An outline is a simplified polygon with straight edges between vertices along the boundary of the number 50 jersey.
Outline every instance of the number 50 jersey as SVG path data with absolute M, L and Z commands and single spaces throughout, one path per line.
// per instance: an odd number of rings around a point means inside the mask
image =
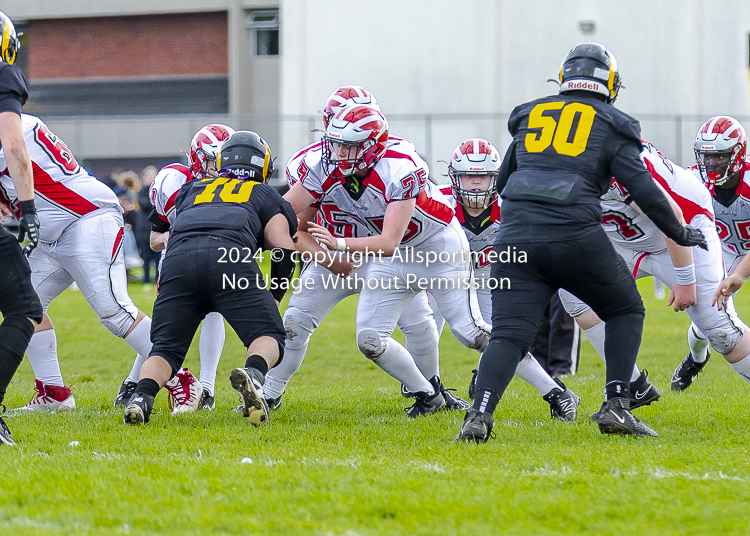
M 35 202 L 40 222 L 40 241 L 45 242 L 52 242 L 58 239 L 61 233 L 70 225 L 87 214 L 104 207 L 113 207 L 122 212 L 122 208 L 117 197 L 111 189 L 90 175 L 84 168 L 80 166 L 66 144 L 49 129 L 39 118 L 26 114 L 21 114 L 22 128 L 32 164 L 35 196 Z M 15 188 L 10 176 L 4 151 L 0 148 L 0 200 L 9 204 L 16 215 L 20 215 Z

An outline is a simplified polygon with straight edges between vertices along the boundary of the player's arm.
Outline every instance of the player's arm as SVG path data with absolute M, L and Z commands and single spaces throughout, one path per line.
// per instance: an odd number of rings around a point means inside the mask
M 508 149 L 502 163 L 496 183 L 498 195 L 501 194 L 506 185 L 511 174 L 517 169 L 516 152 L 516 142 L 514 140 Z
M 334 238 L 327 229 L 312 222 L 308 222 L 310 234 L 319 240 L 330 249 L 351 252 L 377 252 L 384 256 L 392 256 L 405 234 L 416 204 L 416 197 L 405 200 L 392 201 L 386 208 L 381 234 L 360 238 Z
M 0 143 L 4 151 L 8 168 L 8 172 L 15 187 L 21 210 L 21 216 L 19 222 L 20 230 L 18 240 L 22 242 L 27 235 L 30 242 L 24 247 L 24 252 L 27 256 L 37 245 L 39 238 L 39 229 L 40 225 L 34 203 L 34 187 L 32 165 L 24 137 L 20 114 L 13 111 L 2 111 L 0 115 Z
M 639 151 L 634 143 L 624 143 L 615 154 L 611 164 L 611 170 L 616 179 L 625 187 L 630 195 L 638 205 L 644 214 L 648 216 L 666 236 L 683 246 L 691 246 L 698 245 L 704 249 L 708 249 L 705 239 L 701 231 L 690 226 L 683 226 L 679 222 L 662 192 L 657 186 L 649 173 L 644 167 L 639 155 Z
M 298 231 L 295 236 L 296 242 L 296 249 L 301 253 L 309 253 L 310 257 L 333 273 L 341 277 L 347 277 L 353 272 L 356 267 L 351 263 L 345 260 L 343 255 L 329 252 L 323 249 L 313 237 L 308 233 L 309 227 L 308 222 L 314 220 L 318 209 L 314 204 L 307 209 L 299 213 Z
M 743 286 L 745 281 L 750 275 L 750 254 L 745 256 L 732 274 L 726 277 L 718 286 L 712 298 L 712 305 L 716 304 L 719 310 L 724 309 L 729 298 Z
M 682 311 L 697 304 L 697 296 L 695 270 L 692 248 L 681 246 L 665 236 L 665 241 L 677 278 L 677 282 L 672 289 L 667 305 L 673 306 L 674 311 Z M 657 188 L 661 191 L 681 225 L 686 224 L 682 210 L 670 195 L 655 180 L 654 182 Z M 639 212 L 643 213 L 636 203 L 632 201 L 631 206 Z
M 270 291 L 278 305 L 291 285 L 291 280 L 297 265 L 294 258 L 295 246 L 290 229 L 290 223 L 286 215 L 282 213 L 278 213 L 269 220 L 264 229 L 264 249 L 271 250 L 271 279 L 277 283 Z M 296 221 L 294 227 L 296 228 Z
M 159 214 L 155 205 L 149 216 L 149 220 L 153 226 L 150 235 L 150 246 L 152 250 L 157 252 L 166 248 L 170 233 L 170 225 L 164 216 Z

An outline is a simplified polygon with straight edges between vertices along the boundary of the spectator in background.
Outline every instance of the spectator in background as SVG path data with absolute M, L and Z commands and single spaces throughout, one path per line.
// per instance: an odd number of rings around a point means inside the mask
M 152 210 L 153 206 L 150 199 L 149 191 L 158 170 L 153 166 L 148 166 L 141 172 L 140 187 L 136 198 L 138 209 L 134 211 L 134 231 L 138 252 L 143 262 L 143 284 L 151 284 L 151 264 L 156 270 L 161 253 L 151 250 L 150 243 L 151 224 L 149 220 L 149 216 Z

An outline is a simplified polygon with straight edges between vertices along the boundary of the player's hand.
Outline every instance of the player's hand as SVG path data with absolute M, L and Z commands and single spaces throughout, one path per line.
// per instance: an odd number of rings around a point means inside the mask
M 13 214 L 10 208 L 6 202 L 2 201 L 0 201 L 0 222 L 5 222 L 5 216 L 13 216 Z
M 694 284 L 686 285 L 675 284 L 675 285 L 670 294 L 669 299 L 667 304 L 668 306 L 672 305 L 675 312 L 683 311 L 692 306 L 696 305 L 697 301 L 696 285 Z
M 692 226 L 687 225 L 683 227 L 683 231 L 682 236 L 673 239 L 678 245 L 686 247 L 697 246 L 707 251 L 708 250 L 708 246 L 702 231 Z
M 40 223 L 36 211 L 33 200 L 20 201 L 21 214 L 19 221 L 19 232 L 18 239 L 19 243 L 23 242 L 25 238 L 28 238 L 28 243 L 23 249 L 24 255 L 28 256 L 38 244 L 39 238 L 39 231 Z
M 735 273 L 730 275 L 720 283 L 713 295 L 711 305 L 717 305 L 719 310 L 723 310 L 726 306 L 728 299 L 743 286 L 745 279 Z
M 328 270 L 342 278 L 348 277 L 356 268 L 353 264 L 349 262 L 339 258 L 338 254 L 335 259 L 326 267 Z
M 307 232 L 325 246 L 332 251 L 337 251 L 337 246 L 338 246 L 336 238 L 324 227 L 312 222 L 308 222 L 309 227 Z

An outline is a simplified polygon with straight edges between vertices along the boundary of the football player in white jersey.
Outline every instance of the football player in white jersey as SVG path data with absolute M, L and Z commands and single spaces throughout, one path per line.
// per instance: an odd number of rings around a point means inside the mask
M 300 276 L 302 290 L 291 295 L 289 305 L 284 314 L 284 322 L 287 338 L 284 360 L 267 374 L 264 393 L 271 408 L 278 408 L 286 386 L 303 362 L 312 333 L 336 304 L 346 297 L 360 292 L 367 268 L 367 260 L 356 267 L 344 259 L 334 257 L 331 263 L 310 263 L 305 266 Z M 443 393 L 448 409 L 465 410 L 469 404 L 444 388 L 439 379 L 439 337 L 425 293 L 421 292 L 407 307 L 398 319 L 398 326 L 404 334 L 406 347 L 413 357 L 424 378 L 435 378 Z M 333 235 L 340 237 L 351 236 L 353 228 L 336 220 L 336 214 L 339 210 L 332 199 L 321 203 L 314 203 L 305 209 L 298 207 L 300 222 L 300 250 L 324 252 L 306 233 L 308 221 L 314 219 L 319 223 L 326 226 Z M 336 113 L 348 105 L 367 104 L 380 109 L 373 95 L 360 86 L 342 86 L 330 95 L 323 109 L 323 122 L 326 127 Z M 286 174 L 290 189 L 308 175 L 308 153 L 317 153 L 309 158 L 319 160 L 322 144 L 317 142 L 302 149 L 291 158 L 287 166 Z M 335 281 L 337 275 L 360 283 L 352 285 L 342 280 L 335 285 L 326 284 L 332 276 Z M 401 140 L 391 137 L 395 144 Z M 308 287 L 307 281 L 312 282 L 312 288 Z
M 653 222 L 641 214 L 632 204 L 626 191 L 614 180 L 608 193 L 603 196 L 604 227 L 618 252 L 624 259 L 636 278 L 651 275 L 659 279 L 672 289 L 669 302 L 676 311 L 685 310 L 701 336 L 707 339 L 713 348 L 724 356 L 741 376 L 750 383 L 750 332 L 737 315 L 730 299 L 721 311 L 712 304 L 714 293 L 724 276 L 721 241 L 717 235 L 711 196 L 693 174 L 668 160 L 651 145 L 644 142 L 641 158 L 652 176 L 676 204 L 685 222 L 703 231 L 709 250 L 682 248 L 665 238 Z M 587 335 L 604 359 L 604 325 L 587 307 L 568 293 L 560 293 L 570 315 L 580 318 Z M 633 373 L 631 388 L 631 408 L 647 404 L 658 399 L 658 391 L 642 382 L 644 373 L 639 378 L 637 368 Z
M 750 248 L 750 164 L 746 163 L 747 138 L 743 126 L 734 118 L 727 116 L 714 116 L 704 123 L 697 133 L 694 148 L 697 164 L 689 169 L 705 183 L 711 193 L 717 232 L 721 240 L 724 268 L 729 275 L 716 287 L 713 300 L 722 310 L 730 306 L 730 297 L 739 290 L 750 273 L 750 263 L 747 253 Z M 690 351 L 673 373 L 671 385 L 672 390 L 683 391 L 689 387 L 706 365 L 710 356 L 710 339 L 693 323 L 688 332 Z M 750 381 L 750 367 L 742 346 L 738 345 L 726 358 L 743 378 Z
M 401 381 L 416 397 L 408 415 L 413 417 L 433 413 L 444 407 L 444 397 L 434 378 L 428 380 L 417 367 L 408 351 L 391 337 L 397 320 L 411 300 L 423 290 L 430 290 L 455 335 L 466 346 L 483 351 L 489 338 L 489 325 L 481 318 L 472 277 L 469 245 L 448 201 L 428 179 L 428 168 L 411 143 L 403 140 L 388 140 L 388 122 L 376 108 L 362 105 L 353 105 L 340 110 L 329 122 L 320 150 L 308 152 L 305 161 L 308 172 L 286 195 L 297 211 L 318 202 L 322 216 L 327 223 L 340 226 L 340 236 L 335 236 L 324 226 L 309 222 L 309 233 L 330 250 L 368 255 L 370 259 L 357 310 L 357 344 L 361 352 L 388 373 Z
M 42 411 L 63 411 L 75 408 L 75 401 L 68 387 L 64 386 L 57 355 L 57 341 L 54 327 L 46 311 L 52 300 L 75 282 L 105 327 L 115 335 L 122 338 L 140 355 L 148 356 L 151 348 L 150 335 L 151 319 L 136 307 L 128 295 L 122 244 L 124 226 L 121 207 L 115 193 L 80 166 L 64 142 L 59 138 L 37 117 L 22 114 L 22 126 L 33 166 L 34 186 L 40 224 L 40 244 L 29 256 L 33 285 L 41 300 L 45 314 L 30 342 L 27 353 L 36 377 L 36 396 L 23 408 Z M 5 170 L 0 177 L 0 198 L 13 209 L 17 208 L 16 191 L 7 170 L 4 153 L 0 149 L 0 169 Z
M 474 277 L 483 281 L 477 290 L 477 294 L 482 317 L 490 324 L 492 309 L 490 283 L 490 259 L 487 255 L 493 248 L 500 221 L 500 199 L 496 191 L 496 180 L 502 161 L 497 149 L 484 138 L 470 138 L 461 143 L 452 153 L 448 168 L 452 186 L 440 189 L 456 212 L 456 216 L 464 231 L 474 256 L 472 257 Z M 580 398 L 566 387 L 559 379 L 552 379 L 532 355 L 528 354 L 520 362 L 515 373 L 536 388 L 550 406 L 551 416 L 564 421 L 575 421 Z M 445 322 L 435 301 L 431 297 L 430 302 L 433 309 L 439 333 Z M 470 387 L 470 396 L 473 395 L 474 379 Z
M 209 124 L 199 130 L 193 137 L 188 155 L 189 167 L 178 163 L 167 165 L 159 171 L 150 188 L 151 201 L 154 208 L 150 217 L 152 223 L 151 246 L 154 251 L 162 251 L 162 256 L 159 265 L 160 270 L 169 237 L 169 231 L 175 219 L 175 199 L 182 185 L 196 178 L 200 179 L 216 176 L 216 159 L 221 143 L 235 132 L 231 127 L 219 124 Z M 199 341 L 201 369 L 199 382 L 187 368 L 183 367 L 165 386 L 169 394 L 169 402 L 173 414 L 192 412 L 200 408 L 212 410 L 215 406 L 215 378 L 225 339 L 225 329 L 222 316 L 216 312 L 208 314 L 204 320 Z M 139 354 L 128 377 L 123 383 L 114 404 L 125 406 L 135 391 L 143 359 Z

